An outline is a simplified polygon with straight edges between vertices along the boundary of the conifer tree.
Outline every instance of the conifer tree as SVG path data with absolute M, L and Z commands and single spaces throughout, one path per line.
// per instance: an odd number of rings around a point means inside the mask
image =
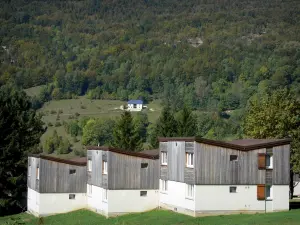
M 24 194 L 27 190 L 27 157 L 28 153 L 33 151 L 39 144 L 41 135 L 45 132 L 40 116 L 37 115 L 35 110 L 31 108 L 31 103 L 25 92 L 18 90 L 11 86 L 2 86 L 0 89 L 0 156 L 0 216 L 19 212 L 24 210 L 27 208 L 24 204 Z
M 142 148 L 142 141 L 137 130 L 136 131 L 135 127 L 131 113 L 127 111 L 124 111 L 121 115 L 121 117 L 117 122 L 113 132 L 113 144 L 112 142 L 113 147 L 115 147 L 130 151 L 140 151 Z
M 186 106 L 184 106 L 184 108 L 180 111 L 177 119 L 178 127 L 178 136 L 183 137 L 188 137 L 195 136 L 197 133 L 197 120 L 195 116 L 194 114 L 193 116 L 192 110 Z

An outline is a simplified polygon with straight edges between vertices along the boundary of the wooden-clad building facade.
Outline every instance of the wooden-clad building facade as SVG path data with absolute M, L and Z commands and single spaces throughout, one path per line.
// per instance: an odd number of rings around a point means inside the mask
M 87 180 L 86 165 L 86 158 L 82 158 L 69 160 L 60 159 L 60 158 L 42 155 L 30 155 L 28 158 L 28 175 L 27 179 L 28 189 L 28 211 L 35 215 L 40 216 L 50 215 L 53 214 L 67 212 L 86 207 L 86 184 Z
M 226 142 L 216 141 L 193 137 L 194 138 L 160 138 L 160 206 L 192 215 L 196 215 L 204 213 L 220 213 L 248 211 L 271 211 L 288 210 L 290 165 L 290 139 L 278 140 L 259 140 L 255 139 Z M 181 194 L 176 194 L 178 189 Z
M 88 178 L 87 182 L 88 204 L 89 208 L 104 215 L 109 216 L 118 215 L 131 212 L 141 212 L 156 208 L 158 204 L 159 172 L 159 165 L 158 154 L 154 155 L 141 153 L 131 152 L 119 149 L 106 147 L 88 147 L 87 156 L 87 170 Z

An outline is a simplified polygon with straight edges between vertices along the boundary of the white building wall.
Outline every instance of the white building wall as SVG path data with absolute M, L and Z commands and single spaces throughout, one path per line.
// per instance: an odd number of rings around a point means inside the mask
M 276 211 L 289 210 L 289 185 L 273 185 L 273 197 L 274 195 L 273 202 L 273 211 Z
M 115 215 L 134 212 L 141 212 L 148 211 L 154 209 L 158 207 L 159 197 L 158 190 L 108 190 L 108 214 L 111 215 Z M 147 196 L 140 196 L 140 191 L 147 191 Z
M 184 183 L 172 181 L 167 181 L 167 184 L 168 188 L 167 192 L 162 192 L 161 189 L 162 189 L 160 186 L 159 201 L 159 205 L 162 207 L 166 207 L 172 209 L 174 205 L 174 207 L 179 207 L 183 209 L 176 209 L 180 211 L 184 209 L 195 211 L 195 201 L 191 199 L 186 198 L 186 184 Z M 159 182 L 160 184 L 161 186 L 161 182 Z
M 102 214 L 107 215 L 108 213 L 108 201 L 105 201 L 103 198 L 103 188 L 97 186 L 91 185 L 92 187 L 92 193 L 87 195 L 87 204 L 88 208 L 92 209 L 92 210 Z M 87 189 L 88 191 L 88 186 Z
M 28 189 L 28 193 L 27 210 L 31 213 L 36 216 L 44 216 L 61 213 L 64 213 L 84 208 L 86 208 L 87 204 L 86 193 L 74 193 L 75 195 L 75 199 L 69 199 L 69 193 L 39 193 L 29 188 Z
M 300 196 L 300 181 L 296 181 L 295 183 L 294 181 L 294 195 L 296 196 Z
M 39 200 L 40 196 L 39 196 L 40 194 L 34 190 L 33 190 L 29 188 L 28 187 L 27 198 L 27 211 L 28 211 L 34 215 L 37 216 L 39 215 Z
M 141 111 L 143 108 L 143 104 L 137 104 L 136 108 L 134 108 L 134 104 L 128 104 L 128 110 L 133 111 Z

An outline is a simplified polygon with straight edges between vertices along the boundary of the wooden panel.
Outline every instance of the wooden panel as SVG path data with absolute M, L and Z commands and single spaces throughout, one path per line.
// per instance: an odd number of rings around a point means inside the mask
M 266 169 L 266 155 L 263 153 L 258 153 L 258 169 L 259 169 L 263 170 L 261 169 Z
M 185 152 L 192 152 L 190 153 L 194 152 L 194 142 L 185 142 Z
M 185 142 L 183 141 L 169 141 L 168 144 L 168 179 L 174 181 L 180 182 L 184 182 L 184 178 L 185 158 Z
M 290 176 L 290 145 L 286 145 L 282 146 L 278 146 L 273 148 L 273 175 L 272 173 L 273 179 L 273 184 L 282 185 L 287 185 L 289 184 Z
M 265 184 L 265 171 L 258 170 L 258 166 L 257 153 L 265 153 L 265 149 L 261 149 L 252 151 L 245 152 L 226 148 L 199 143 L 195 143 L 195 164 L 194 166 L 195 170 L 196 184 L 237 184 Z M 237 155 L 237 161 L 230 161 L 230 155 Z
M 257 185 L 257 199 L 260 200 L 265 200 L 265 185 Z
M 91 150 L 87 152 L 91 152 L 92 160 L 92 169 L 91 178 L 91 182 L 90 184 L 100 187 L 102 187 L 102 151 L 100 150 Z
M 168 180 L 168 168 L 169 167 L 165 166 L 160 165 L 160 164 L 159 162 L 160 167 L 160 179 L 164 180 Z
M 86 189 L 87 175 L 85 166 L 77 166 L 61 163 L 51 161 L 43 159 L 40 159 L 40 184 L 39 182 L 40 189 L 40 193 L 85 193 Z M 73 174 L 70 174 L 70 169 L 77 171 Z
M 147 159 L 126 155 L 112 152 L 108 152 L 108 189 L 112 190 L 131 189 L 158 189 L 159 185 L 159 171 L 158 160 Z M 141 168 L 141 163 L 148 163 L 148 168 Z
M 40 159 L 38 158 L 32 157 L 28 157 L 28 162 L 29 162 L 30 161 L 31 165 L 29 168 L 29 163 L 28 164 L 28 170 L 27 179 L 27 183 L 28 187 L 32 189 L 32 190 L 39 191 L 38 187 L 37 189 L 37 184 L 36 169 L 39 164 Z M 30 173 L 30 176 L 28 176 L 29 175 Z
M 160 141 L 159 146 L 160 151 L 164 151 L 164 152 L 168 151 L 168 142 L 161 142 Z
M 195 184 L 195 174 L 194 170 L 195 172 L 194 168 L 189 168 L 185 167 L 184 170 L 184 183 L 191 184 Z
M 272 179 L 272 175 L 273 171 L 271 170 L 266 170 L 266 184 L 272 185 L 271 184 L 273 183 Z

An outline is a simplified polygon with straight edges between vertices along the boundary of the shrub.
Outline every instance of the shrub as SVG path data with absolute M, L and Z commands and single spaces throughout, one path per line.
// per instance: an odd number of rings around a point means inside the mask
M 59 109 L 58 114 L 62 114 L 63 112 L 63 110 L 61 109 Z
M 54 125 L 50 122 L 48 122 L 48 126 L 51 127 Z
M 86 106 L 82 105 L 81 106 L 80 105 L 81 109 L 86 109 Z
M 74 119 L 74 117 L 75 116 L 71 115 L 67 118 L 70 119 Z
M 56 114 L 57 112 L 55 110 L 51 110 L 50 113 L 52 114 Z
M 55 125 L 55 127 L 59 127 L 63 125 L 59 122 L 56 122 Z
M 76 156 L 85 157 L 86 155 L 86 151 L 82 150 L 75 149 L 74 152 L 74 153 Z
M 77 111 L 75 114 L 75 117 L 79 117 L 80 115 Z

